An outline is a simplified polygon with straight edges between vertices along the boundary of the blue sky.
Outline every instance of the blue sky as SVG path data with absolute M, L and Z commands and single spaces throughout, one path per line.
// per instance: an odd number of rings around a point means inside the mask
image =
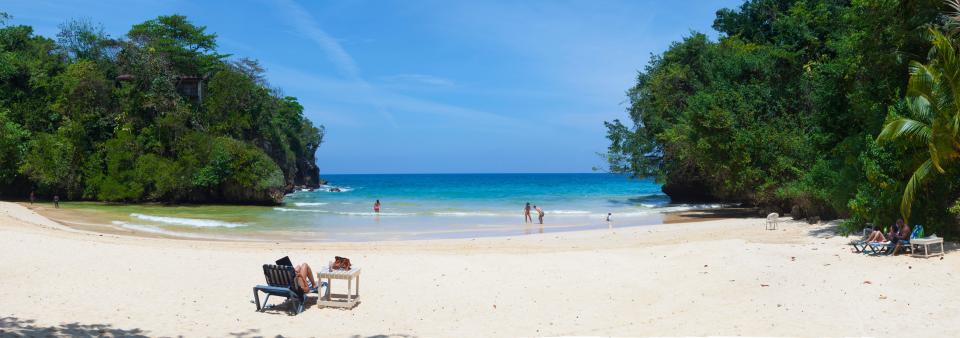
M 606 149 L 604 120 L 627 119 L 625 93 L 652 53 L 660 53 L 673 42 L 697 30 L 715 36 L 711 26 L 717 8 L 739 6 L 741 0 L 641 1 L 234 1 L 111 1 L 65 2 L 13 0 L 0 7 L 14 17 L 11 23 L 32 25 L 38 34 L 55 37 L 57 25 L 71 18 L 86 18 L 103 24 L 110 36 L 123 36 L 132 25 L 165 14 L 182 14 L 218 35 L 219 51 L 257 59 L 266 67 L 269 84 L 299 98 L 309 119 L 328 128 L 325 140 L 317 154 L 321 173 L 587 172 L 603 162 L 596 154 Z

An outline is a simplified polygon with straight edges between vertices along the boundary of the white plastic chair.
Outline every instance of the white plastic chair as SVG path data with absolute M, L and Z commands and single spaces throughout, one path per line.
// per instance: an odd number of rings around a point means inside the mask
M 767 216 L 766 223 L 766 230 L 776 230 L 778 225 L 779 215 L 778 213 L 771 213 Z

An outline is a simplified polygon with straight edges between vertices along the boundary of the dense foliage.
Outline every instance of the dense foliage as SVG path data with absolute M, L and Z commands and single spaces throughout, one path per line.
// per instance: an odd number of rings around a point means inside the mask
M 937 53 L 930 53 L 932 33 L 952 31 L 942 0 L 747 0 L 740 8 L 719 10 L 713 27 L 721 34 L 716 42 L 697 32 L 672 45 L 663 54 L 654 56 L 628 92 L 632 125 L 614 121 L 606 123 L 611 144 L 606 155 L 612 171 L 656 177 L 665 183 L 664 191 L 679 200 L 708 199 L 741 202 L 783 212 L 799 210 L 802 214 L 827 218 L 846 217 L 851 228 L 867 222 L 888 225 L 903 215 L 936 231 L 955 231 L 956 220 L 948 211 L 960 195 L 960 178 L 954 168 L 931 176 L 911 190 L 917 197 L 901 212 L 904 190 L 915 170 L 931 157 L 926 143 L 913 137 L 878 137 L 886 124 L 914 112 L 919 92 L 911 84 L 911 61 L 914 69 L 929 62 L 936 63 Z M 956 49 L 956 40 L 950 35 L 948 47 Z
M 9 15 L 0 15 L 0 195 L 24 198 L 31 190 L 44 197 L 58 194 L 63 198 L 131 202 L 149 201 L 194 202 L 277 203 L 293 185 L 314 185 L 320 182 L 314 156 L 324 133 L 303 116 L 303 107 L 295 100 L 267 87 L 257 62 L 247 59 L 234 60 L 216 51 L 216 35 L 178 15 L 163 16 L 133 26 L 125 38 L 112 39 L 98 26 L 85 21 L 73 21 L 63 24 L 56 40 L 35 35 L 29 26 L 6 25 Z

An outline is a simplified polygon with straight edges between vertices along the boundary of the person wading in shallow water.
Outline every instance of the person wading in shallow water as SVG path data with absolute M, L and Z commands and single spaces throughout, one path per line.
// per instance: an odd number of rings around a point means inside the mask
M 543 219 L 545 214 L 543 210 L 540 207 L 534 206 L 534 209 L 537 211 L 538 215 L 539 224 L 543 224 Z
M 524 208 L 524 223 L 532 223 L 531 210 L 531 206 L 529 202 L 527 202 Z
M 380 199 L 377 199 L 373 207 L 373 209 L 375 213 L 379 213 L 380 212 L 381 204 L 379 200 Z

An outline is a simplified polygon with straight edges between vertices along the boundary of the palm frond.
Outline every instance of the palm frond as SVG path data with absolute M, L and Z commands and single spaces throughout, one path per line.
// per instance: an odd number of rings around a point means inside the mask
M 916 61 L 911 61 L 909 68 L 910 76 L 907 88 L 907 96 L 923 96 L 932 99 L 938 76 L 934 69 Z
M 886 123 L 883 129 L 877 138 L 877 141 L 888 141 L 903 138 L 913 141 L 925 143 L 929 143 L 931 136 L 931 130 L 930 126 L 922 122 L 912 119 L 904 117 L 896 117 Z
M 912 117 L 920 121 L 931 121 L 935 115 L 933 112 L 936 107 L 931 105 L 927 97 L 923 96 L 916 96 L 914 97 L 907 97 L 905 100 L 905 107 Z
M 901 215 L 906 222 L 909 222 L 909 218 L 912 210 L 912 205 L 915 200 L 917 193 L 925 182 L 932 169 L 932 164 L 931 160 L 927 160 L 920 165 L 913 173 L 904 190 L 901 202 Z

